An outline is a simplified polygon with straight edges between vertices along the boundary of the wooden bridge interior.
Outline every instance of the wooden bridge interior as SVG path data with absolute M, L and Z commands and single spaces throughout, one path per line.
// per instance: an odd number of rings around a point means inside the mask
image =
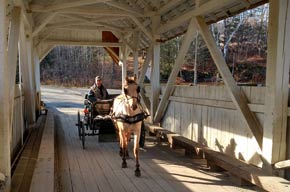
M 144 104 L 152 115 L 146 127 L 158 136 L 166 139 L 173 147 L 178 145 L 186 150 L 202 151 L 208 155 L 208 161 L 225 169 L 232 169 L 239 166 L 228 167 L 228 159 L 241 160 L 246 164 L 253 166 L 253 170 L 247 167 L 240 170 L 252 173 L 243 175 L 245 179 L 268 191 L 275 189 L 287 191 L 290 177 L 290 118 L 289 100 L 290 28 L 290 0 L 127 0 L 0 0 L 0 156 L 0 190 L 8 191 L 11 189 L 12 163 L 22 147 L 28 131 L 35 126 L 41 110 L 40 61 L 57 45 L 96 46 L 104 47 L 116 62 L 122 65 L 122 80 L 127 75 L 126 59 L 131 52 L 134 57 L 134 68 L 133 73 L 138 74 L 138 82 L 145 92 L 141 92 Z M 269 15 L 266 87 L 239 87 L 233 78 L 215 42 L 207 25 L 264 4 L 269 3 Z M 184 58 L 196 31 L 202 36 L 224 82 L 224 86 L 176 86 L 174 82 Z M 172 71 L 165 86 L 160 85 L 160 44 L 179 35 L 183 35 L 183 40 Z M 151 62 L 151 85 L 143 85 L 145 73 Z M 138 63 L 138 54 L 139 50 L 146 50 L 146 59 L 141 69 Z M 22 80 L 22 84 L 15 84 L 17 65 Z M 269 176 L 261 179 L 255 171 L 255 167 Z M 273 182 L 276 178 L 275 186 L 268 185 L 269 179 Z M 225 150 L 227 146 L 231 146 L 231 150 Z M 42 153 L 44 159 L 49 157 Z M 50 136 L 46 142 L 54 138 Z

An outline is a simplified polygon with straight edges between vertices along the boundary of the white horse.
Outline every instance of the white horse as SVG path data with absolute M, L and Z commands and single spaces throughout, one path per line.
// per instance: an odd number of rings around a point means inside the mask
M 136 82 L 136 76 L 132 77 L 127 77 L 124 86 L 124 93 L 115 98 L 114 101 L 112 111 L 112 118 L 119 133 L 120 145 L 121 152 L 120 155 L 122 155 L 122 168 L 127 168 L 126 158 L 128 143 L 132 133 L 134 133 L 134 149 L 133 149 L 136 165 L 135 176 L 140 177 L 141 175 L 139 160 L 139 143 L 141 130 L 141 126 L 142 122 L 146 117 L 147 113 L 144 113 L 143 109 L 139 101 L 140 100 L 139 91 L 140 93 L 140 88 Z

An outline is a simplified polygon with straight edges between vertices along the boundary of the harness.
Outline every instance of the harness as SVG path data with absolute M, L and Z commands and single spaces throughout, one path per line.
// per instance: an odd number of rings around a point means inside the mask
M 137 103 L 139 108 L 140 107 L 141 112 L 137 114 L 132 116 L 123 114 L 118 114 L 112 113 L 111 116 L 112 119 L 117 121 L 126 123 L 131 124 L 133 124 L 142 121 L 148 117 L 149 116 L 150 116 L 143 108 L 139 101 L 139 98 L 137 98 Z M 119 105 L 125 102 L 125 101 L 124 97 L 119 104 Z M 128 99 L 132 99 L 137 97 L 132 97 Z M 124 96 L 127 98 L 128 101 L 127 95 Z
M 132 116 L 121 114 L 117 116 L 114 116 L 113 119 L 117 121 L 126 123 L 131 124 L 132 124 L 142 121 L 148 117 L 149 116 L 146 112 L 142 112 L 137 114 L 133 116 Z

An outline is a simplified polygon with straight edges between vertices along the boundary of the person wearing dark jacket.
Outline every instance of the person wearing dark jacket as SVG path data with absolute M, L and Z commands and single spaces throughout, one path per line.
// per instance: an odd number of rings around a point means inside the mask
M 94 85 L 90 88 L 88 95 L 88 99 L 90 102 L 94 102 L 98 100 L 103 100 L 108 99 L 108 94 L 107 89 L 103 86 L 101 77 L 100 76 L 96 76 Z

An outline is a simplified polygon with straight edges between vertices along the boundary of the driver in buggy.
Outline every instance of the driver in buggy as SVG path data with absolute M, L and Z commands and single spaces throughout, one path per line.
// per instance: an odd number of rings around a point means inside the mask
M 96 76 L 94 85 L 90 88 L 88 95 L 88 100 L 92 103 L 97 101 L 98 100 L 103 100 L 108 99 L 108 94 L 107 89 L 103 86 L 101 77 L 100 76 Z

